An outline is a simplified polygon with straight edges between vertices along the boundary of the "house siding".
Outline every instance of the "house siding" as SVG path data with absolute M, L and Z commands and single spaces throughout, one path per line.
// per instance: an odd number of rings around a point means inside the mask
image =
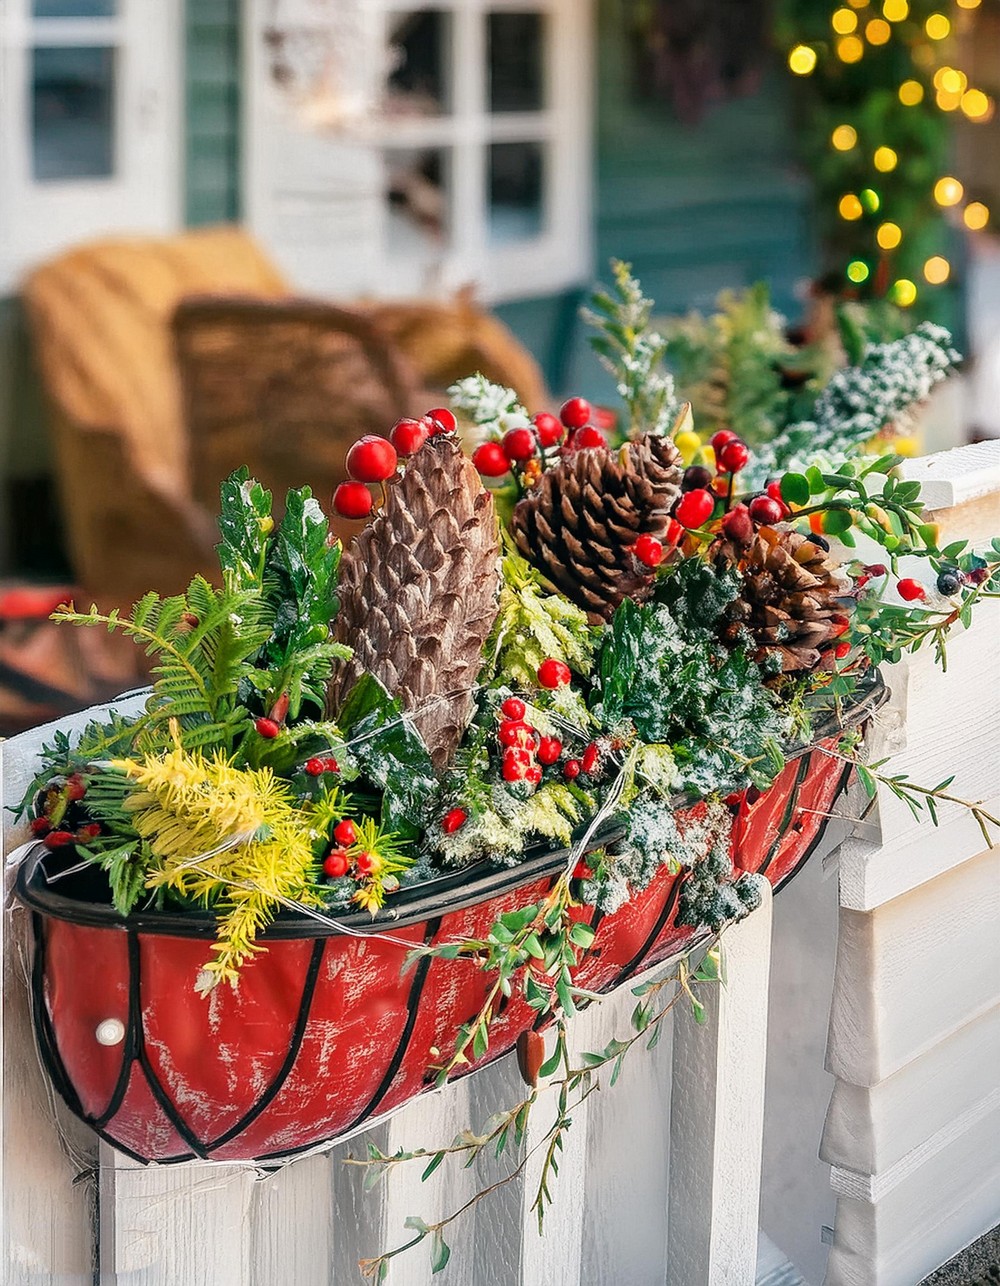
M 186 15 L 185 132 L 185 215 L 188 226 L 239 219 L 240 215 L 240 101 L 239 80 L 241 57 L 240 0 L 188 0 Z

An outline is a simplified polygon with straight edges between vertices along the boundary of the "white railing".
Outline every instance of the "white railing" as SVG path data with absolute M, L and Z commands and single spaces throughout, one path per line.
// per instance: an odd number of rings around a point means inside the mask
M 536 1163 L 449 1229 L 452 1261 L 441 1280 L 486 1286 L 749 1286 L 755 1279 L 758 1222 L 810 1283 L 834 1286 L 910 1286 L 1000 1218 L 1000 1106 L 994 1089 L 1000 1052 L 1000 959 L 996 929 L 997 859 L 962 810 L 943 810 L 939 830 L 913 820 L 891 796 L 841 850 L 839 908 L 836 852 L 818 853 L 779 900 L 773 935 L 770 902 L 725 935 L 728 986 L 708 990 L 709 1022 L 700 1028 L 680 1009 L 655 1050 L 630 1054 L 616 1088 L 593 1095 L 575 1114 L 542 1238 L 532 1211 Z M 360 1280 L 357 1261 L 407 1240 L 404 1218 L 441 1219 L 502 1173 L 498 1163 L 440 1169 L 422 1184 L 419 1165 L 402 1168 L 365 1195 L 362 1172 L 341 1162 L 364 1151 L 364 1136 L 261 1177 L 251 1168 L 194 1162 L 175 1167 L 141 1167 L 100 1144 L 52 1100 L 33 1050 L 24 974 L 24 911 L 3 916 L 5 1173 L 3 1215 L 7 1286 L 90 1284 L 98 1262 L 101 1282 L 146 1286 L 344 1286 Z M 889 675 L 895 698 L 876 728 L 892 767 L 930 785 L 955 772 L 955 788 L 1000 804 L 996 730 L 1000 716 L 1000 611 L 983 610 L 975 630 L 955 640 L 946 677 L 921 656 Z M 450 1142 L 455 1133 L 524 1096 L 514 1060 L 509 1059 L 412 1104 L 370 1134 L 384 1151 Z M 993 445 L 916 462 L 942 521 L 977 538 L 1000 530 L 1000 447 Z M 571 1028 L 575 1050 L 600 1049 L 612 1035 L 627 1035 L 634 998 L 628 987 L 576 1018 Z M 46 729 L 5 744 L 3 801 L 18 799 Z M 428 1252 L 421 1247 L 393 1262 L 389 1280 L 397 1286 L 431 1282 Z M 548 1127 L 545 1105 L 535 1109 L 535 1132 Z M 849 828 L 832 825 L 828 850 Z

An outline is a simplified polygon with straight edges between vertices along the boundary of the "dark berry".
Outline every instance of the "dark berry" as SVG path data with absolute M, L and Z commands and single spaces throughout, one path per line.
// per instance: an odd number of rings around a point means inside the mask
M 939 593 L 946 596 L 951 596 L 957 593 L 964 581 L 962 574 L 956 570 L 948 569 L 940 572 L 937 579 L 936 586 Z
M 691 465 L 684 472 L 681 483 L 682 492 L 705 489 L 710 487 L 713 475 L 707 467 L 700 465 Z

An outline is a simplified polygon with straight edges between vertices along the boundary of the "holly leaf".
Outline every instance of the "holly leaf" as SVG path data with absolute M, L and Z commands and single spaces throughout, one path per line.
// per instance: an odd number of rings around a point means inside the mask
M 250 479 L 248 469 L 244 466 L 231 474 L 220 486 L 221 510 L 219 521 L 221 539 L 217 550 L 222 570 L 232 572 L 239 587 L 244 589 L 259 584 L 269 532 L 273 527 L 271 494 L 254 479 Z

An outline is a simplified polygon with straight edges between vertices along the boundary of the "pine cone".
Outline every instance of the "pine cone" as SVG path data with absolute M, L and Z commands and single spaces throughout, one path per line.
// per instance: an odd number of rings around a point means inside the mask
M 843 631 L 843 623 L 854 604 L 845 597 L 851 588 L 848 578 L 820 544 L 788 528 L 763 527 L 758 530 L 748 550 L 738 552 L 730 542 L 718 541 L 714 550 L 715 558 L 737 563 L 743 573 L 743 592 L 727 607 L 722 633 L 723 641 L 734 646 L 745 640 L 748 633 L 759 646 L 758 661 L 771 651 L 780 653 L 782 673 L 811 671 L 820 663 L 822 654 Z
M 398 481 L 389 488 L 387 501 L 373 521 L 357 535 L 342 559 L 338 592 L 342 603 L 335 625 L 336 638 L 354 648 L 352 660 L 341 666 L 331 685 L 328 708 L 333 714 L 364 671 L 372 672 L 403 704 L 426 742 L 436 769 L 443 769 L 461 740 L 473 711 L 473 688 L 483 663 L 483 650 L 497 613 L 500 582 L 498 529 L 492 500 L 474 467 L 454 441 L 438 437 L 416 452 Z
M 535 490 L 516 505 L 510 527 L 519 550 L 560 592 L 588 612 L 592 620 L 609 619 L 624 598 L 646 599 L 652 591 L 653 577 L 649 569 L 638 563 L 630 550 L 639 535 L 645 534 L 666 541 L 672 507 L 680 493 L 681 457 L 670 437 L 647 434 L 616 452 L 599 448 L 583 449 L 567 456 L 542 476 Z

